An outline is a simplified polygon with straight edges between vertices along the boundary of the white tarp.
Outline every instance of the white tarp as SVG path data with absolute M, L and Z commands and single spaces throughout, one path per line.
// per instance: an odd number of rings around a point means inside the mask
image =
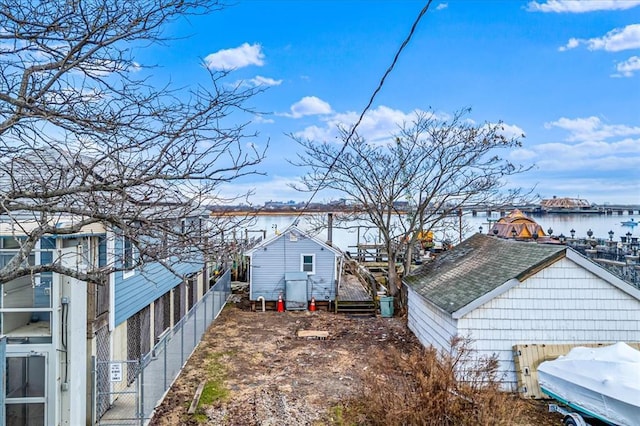
M 537 368 L 539 384 L 543 391 L 548 390 L 572 404 L 598 416 L 607 421 L 623 426 L 640 426 L 640 352 L 622 342 L 609 346 L 593 348 L 583 347 L 576 347 L 566 355 L 555 360 L 542 362 Z

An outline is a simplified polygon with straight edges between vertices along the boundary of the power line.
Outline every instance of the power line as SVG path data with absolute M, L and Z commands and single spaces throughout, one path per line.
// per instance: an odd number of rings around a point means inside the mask
M 327 170 L 319 183 L 298 215 L 299 218 L 307 209 L 312 201 L 326 181 L 329 174 L 335 165 L 339 157 L 343 154 L 352 138 L 355 134 L 357 128 L 361 123 L 365 115 L 371 107 L 376 97 L 382 88 L 386 79 L 392 71 L 398 61 L 400 55 L 410 41 L 420 21 L 430 7 L 432 0 L 428 0 L 426 4 L 419 13 L 412 26 L 409 33 L 397 51 L 391 64 L 383 75 L 378 85 L 372 94 L 367 104 L 361 113 L 358 119 L 351 129 L 344 141 L 343 145 L 338 153 L 333 159 Z

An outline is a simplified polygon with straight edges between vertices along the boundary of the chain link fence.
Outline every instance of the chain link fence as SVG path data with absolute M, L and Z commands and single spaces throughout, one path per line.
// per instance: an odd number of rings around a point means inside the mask
M 228 269 L 217 281 L 215 285 L 198 301 L 178 323 L 161 338 L 151 351 L 140 360 L 114 361 L 99 361 L 94 359 L 93 367 L 95 398 L 99 406 L 94 408 L 94 413 L 100 412 L 105 400 L 110 401 L 109 408 L 95 423 L 102 426 L 129 425 L 145 425 L 151 418 L 155 409 L 200 341 L 204 333 L 221 311 L 231 293 L 230 271 Z M 125 387 L 120 388 L 112 383 L 108 392 L 98 385 L 99 380 L 104 379 L 105 371 L 109 372 L 111 380 L 136 370 L 136 379 Z

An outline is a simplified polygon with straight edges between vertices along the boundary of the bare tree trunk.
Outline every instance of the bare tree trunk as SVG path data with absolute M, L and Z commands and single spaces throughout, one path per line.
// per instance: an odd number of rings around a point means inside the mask
M 396 266 L 396 258 L 397 254 L 392 241 L 388 238 L 386 244 L 388 256 L 388 274 L 387 272 L 388 281 L 387 285 L 390 296 L 397 296 L 399 287 L 398 284 L 398 276 Z

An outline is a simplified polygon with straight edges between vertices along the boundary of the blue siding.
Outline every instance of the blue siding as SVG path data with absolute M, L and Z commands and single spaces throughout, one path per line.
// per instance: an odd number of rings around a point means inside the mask
M 251 300 L 255 300 L 262 295 L 267 300 L 276 300 L 281 292 L 286 299 L 284 273 L 301 271 L 301 254 L 313 254 L 315 258 L 315 274 L 310 275 L 307 282 L 309 298 L 314 297 L 318 300 L 334 300 L 336 292 L 336 253 L 327 246 L 307 236 L 299 230 L 295 229 L 286 231 L 277 238 L 266 242 L 252 251 L 251 256 Z M 289 232 L 295 232 L 298 236 L 297 241 L 290 241 Z
M 181 283 L 182 279 L 158 263 L 146 264 L 141 272 L 138 268 L 134 275 L 123 279 L 123 272 L 115 273 L 115 304 L 114 308 L 115 324 L 117 326 L 167 292 Z M 173 262 L 172 267 L 180 274 L 187 275 L 201 271 L 204 265 L 196 259 L 192 262 Z M 122 253 L 122 238 L 116 238 L 115 249 L 116 253 Z

